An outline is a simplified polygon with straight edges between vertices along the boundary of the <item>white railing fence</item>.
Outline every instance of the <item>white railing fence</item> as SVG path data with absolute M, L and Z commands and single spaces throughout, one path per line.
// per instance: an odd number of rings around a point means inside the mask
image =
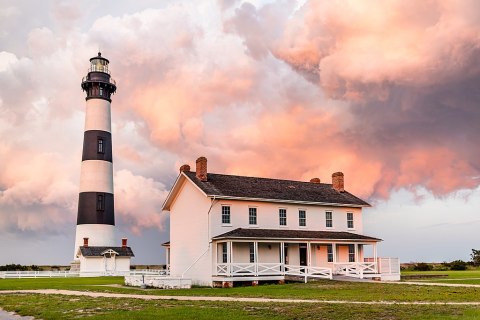
M 351 263 L 334 263 L 334 273 L 336 274 L 359 278 L 363 279 L 365 274 L 377 274 L 377 263 L 373 262 L 366 262 L 362 263 L 358 262 L 353 262 Z
M 0 274 L 0 279 L 25 278 L 52 278 L 57 277 L 55 278 L 62 277 L 66 278 L 69 277 L 77 277 L 80 275 L 77 273 L 72 273 L 69 271 L 2 271 Z
M 400 262 L 399 258 L 390 258 L 378 257 L 376 263 L 377 261 L 378 269 L 378 273 L 383 274 L 400 274 Z M 364 258 L 365 262 L 375 262 L 375 258 Z
M 115 276 L 138 275 L 145 275 L 168 276 L 170 271 L 166 270 L 154 270 L 144 269 L 142 270 L 119 271 L 103 272 L 84 272 L 74 271 L 76 272 L 68 271 L 6 271 L 0 272 L 0 279 L 9 279 L 32 278 L 57 278 L 64 277 L 62 278 L 75 277 L 86 277 L 109 276 Z
M 308 277 L 332 279 L 332 272 L 331 268 L 316 267 L 289 265 L 285 265 L 281 263 L 220 263 L 216 265 L 216 275 L 223 276 L 262 276 L 285 275 L 303 276 Z

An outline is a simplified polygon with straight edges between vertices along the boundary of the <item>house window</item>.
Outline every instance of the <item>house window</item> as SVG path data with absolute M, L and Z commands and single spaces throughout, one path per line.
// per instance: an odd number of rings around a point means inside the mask
M 222 206 L 222 224 L 229 224 L 231 223 L 230 214 L 230 206 Z
M 355 251 L 354 244 L 350 244 L 348 245 L 349 255 L 349 262 L 355 262 Z
M 332 244 L 328 244 L 327 247 L 327 261 L 329 262 L 333 262 L 333 246 Z
M 249 225 L 257 225 L 257 208 L 249 208 Z
M 255 252 L 254 243 L 249 243 L 249 249 L 250 263 L 254 263 L 255 261 Z
M 280 210 L 279 208 L 279 222 L 280 226 L 286 226 L 287 224 L 287 220 L 286 209 L 281 208 Z
M 98 137 L 100 138 L 97 139 L 97 152 L 103 154 L 104 152 L 104 142 L 103 138 Z
M 97 207 L 96 205 L 97 211 L 104 211 L 105 207 L 105 203 L 104 196 L 103 194 L 97 194 Z
M 306 211 L 304 210 L 299 210 L 299 226 L 306 226 Z
M 222 243 L 222 263 L 227 263 L 228 259 L 227 244 L 228 243 Z
M 333 219 L 332 214 L 333 216 L 332 211 L 331 213 L 330 211 L 325 213 L 326 221 L 326 227 L 328 228 L 332 228 L 333 226 Z
M 348 214 L 347 212 L 347 228 L 353 229 L 354 228 L 354 224 L 353 213 L 349 212 Z

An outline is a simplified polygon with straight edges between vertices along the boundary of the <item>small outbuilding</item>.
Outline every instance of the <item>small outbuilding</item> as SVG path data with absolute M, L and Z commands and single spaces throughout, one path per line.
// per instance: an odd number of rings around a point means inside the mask
M 98 246 L 88 246 L 88 238 L 84 238 L 84 245 L 79 247 L 77 254 L 80 264 L 79 268 L 80 276 L 113 275 L 121 275 L 130 272 L 130 267 L 131 259 L 134 255 L 133 251 L 127 244 L 127 239 L 122 239 L 122 247 Z

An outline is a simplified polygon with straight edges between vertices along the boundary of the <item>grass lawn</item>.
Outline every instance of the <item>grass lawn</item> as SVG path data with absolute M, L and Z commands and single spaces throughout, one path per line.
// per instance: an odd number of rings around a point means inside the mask
M 167 300 L 161 301 L 147 301 L 125 298 L 98 298 L 52 295 L 26 294 L 2 295 L 0 291 L 0 308 L 41 319 L 62 319 L 83 318 L 108 320 L 109 319 L 227 319 L 231 320 L 242 319 L 460 319 L 480 319 L 480 307 L 461 305 L 457 306 L 445 305 L 379 305 L 337 304 L 316 303 L 312 304 L 280 303 L 259 303 L 188 301 Z M 0 280 L 0 290 L 14 289 L 45 289 L 43 288 L 142 294 L 254 297 L 368 301 L 454 301 L 459 302 L 480 301 L 480 288 L 464 288 L 430 287 L 376 283 L 362 283 L 326 281 L 311 282 L 307 284 L 297 283 L 282 285 L 264 285 L 256 287 L 241 287 L 228 289 L 196 288 L 188 290 L 159 290 L 122 287 L 123 277 L 103 277 L 97 278 L 6 279 Z
M 402 271 L 402 276 L 412 276 L 435 275 L 447 275 L 447 277 L 437 278 L 426 278 L 410 279 L 406 279 L 406 281 L 419 281 L 423 282 L 446 283 L 473 284 L 480 284 L 480 270 L 474 269 L 475 270 L 453 271 Z
M 362 305 L 330 304 L 320 303 L 316 304 L 266 303 L 197 302 L 168 300 L 164 301 L 146 301 L 125 298 L 121 299 L 78 297 L 55 295 L 46 295 L 21 294 L 17 295 L 0 295 L 0 307 L 6 310 L 41 319 L 70 319 L 77 318 L 100 319 L 104 320 L 113 319 L 225 319 L 233 320 L 246 319 L 379 319 L 480 319 L 480 308 L 469 306 L 451 306 L 443 305 L 429 306 L 407 305 Z
M 282 285 L 263 285 L 256 287 L 239 287 L 227 289 L 209 288 L 197 288 L 178 290 L 170 290 L 152 289 L 142 290 L 138 288 L 123 287 L 123 277 L 103 277 L 101 278 L 66 278 L 32 279 L 6 279 L 0 280 L 0 290 L 17 289 L 39 289 L 43 288 L 124 293 L 158 295 L 213 296 L 246 297 L 287 298 L 331 300 L 366 301 L 397 301 L 401 302 L 416 301 L 434 301 L 441 302 L 445 301 L 460 302 L 480 302 L 480 288 L 416 286 L 396 284 L 374 283 L 342 282 L 325 280 L 307 283 L 293 283 Z

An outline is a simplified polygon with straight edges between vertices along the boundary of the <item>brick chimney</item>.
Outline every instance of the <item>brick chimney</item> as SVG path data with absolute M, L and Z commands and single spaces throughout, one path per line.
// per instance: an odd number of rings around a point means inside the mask
M 318 178 L 312 178 L 310 181 L 311 183 L 320 184 L 321 180 Z
M 332 174 L 332 188 L 339 192 L 344 192 L 344 174 L 341 172 L 336 172 Z
M 88 247 L 88 244 L 89 238 L 85 237 L 87 238 L 83 238 L 83 245 L 84 247 Z
M 182 165 L 179 169 L 180 173 L 184 172 L 185 171 L 190 171 L 191 168 L 190 167 L 188 164 L 186 164 Z
M 207 160 L 204 156 L 200 157 L 196 160 L 196 177 L 200 180 L 204 182 L 208 181 L 207 180 Z
M 127 246 L 127 238 L 122 238 L 122 248 L 126 248 Z

